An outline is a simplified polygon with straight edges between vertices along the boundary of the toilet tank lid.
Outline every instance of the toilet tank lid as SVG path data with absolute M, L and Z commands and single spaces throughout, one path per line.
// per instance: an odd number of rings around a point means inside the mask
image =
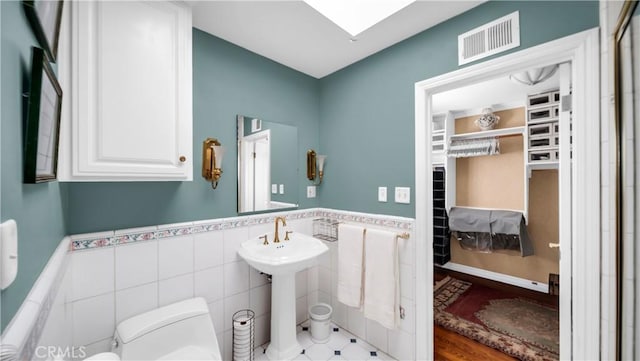
M 176 322 L 182 320 L 201 315 L 208 314 L 209 310 L 205 301 L 203 298 L 193 298 L 168 305 L 143 313 L 125 320 L 118 325 L 116 330 L 122 343 L 127 343 L 152 331 Z

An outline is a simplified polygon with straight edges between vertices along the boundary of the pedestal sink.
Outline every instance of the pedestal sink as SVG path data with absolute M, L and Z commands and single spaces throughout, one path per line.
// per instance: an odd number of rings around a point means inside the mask
M 247 240 L 241 244 L 238 253 L 248 264 L 260 271 L 272 275 L 271 326 L 271 341 L 266 351 L 267 357 L 271 360 L 291 360 L 301 353 L 302 349 L 296 338 L 295 273 L 316 264 L 318 256 L 329 250 L 321 240 L 295 232 L 289 235 L 290 240 L 284 240 L 284 236 L 280 235 L 281 242 L 277 243 L 271 242 L 274 238 L 273 234 L 266 234 L 269 244 L 264 245 L 264 236 Z

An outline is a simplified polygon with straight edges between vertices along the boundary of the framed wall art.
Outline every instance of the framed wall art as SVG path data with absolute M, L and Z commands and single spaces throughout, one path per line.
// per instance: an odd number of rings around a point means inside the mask
M 24 183 L 37 183 L 55 180 L 57 176 L 57 169 L 59 133 L 62 99 L 62 91 L 43 50 L 35 47 L 32 50 L 32 59 L 31 82 L 28 98 L 27 109 L 27 116 L 25 126 Z
M 22 3 L 28 20 L 36 38 L 46 54 L 49 61 L 56 62 L 58 43 L 62 13 L 63 0 L 23 0 Z

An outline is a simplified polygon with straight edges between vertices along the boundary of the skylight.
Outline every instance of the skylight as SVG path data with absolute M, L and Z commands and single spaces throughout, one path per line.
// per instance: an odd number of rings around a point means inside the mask
M 326 17 L 348 33 L 354 37 L 415 1 L 416 0 L 304 0 L 304 2 Z

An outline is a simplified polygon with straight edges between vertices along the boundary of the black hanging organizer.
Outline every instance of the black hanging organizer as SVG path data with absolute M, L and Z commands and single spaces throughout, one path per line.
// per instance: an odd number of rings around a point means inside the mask
M 444 265 L 451 259 L 450 244 L 450 234 L 448 217 L 445 206 L 445 171 L 444 167 L 435 167 L 433 171 L 433 239 L 434 263 L 440 265 Z

